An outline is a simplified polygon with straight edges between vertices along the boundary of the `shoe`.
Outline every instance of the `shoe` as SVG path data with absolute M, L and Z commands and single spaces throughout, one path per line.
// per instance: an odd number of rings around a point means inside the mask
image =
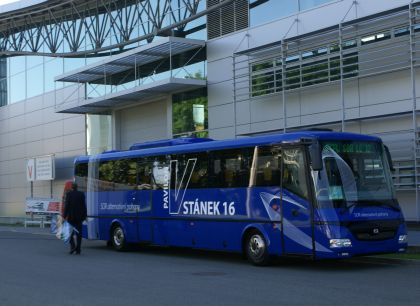
M 79 251 L 74 254 L 79 255 L 82 253 Z
M 70 250 L 69 254 L 71 255 L 77 250 L 73 249 L 71 250 Z

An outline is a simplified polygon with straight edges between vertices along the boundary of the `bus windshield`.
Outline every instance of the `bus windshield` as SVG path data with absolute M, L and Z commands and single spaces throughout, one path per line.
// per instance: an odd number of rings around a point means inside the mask
M 321 142 L 322 150 L 323 169 L 320 171 L 313 171 L 313 176 L 318 204 L 322 208 L 348 208 L 358 206 L 365 206 L 372 205 L 387 206 L 393 208 L 398 208 L 388 163 L 382 144 L 378 142 L 333 141 Z

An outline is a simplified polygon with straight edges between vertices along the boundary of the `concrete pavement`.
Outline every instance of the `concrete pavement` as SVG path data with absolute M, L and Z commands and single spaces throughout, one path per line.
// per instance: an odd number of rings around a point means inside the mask
M 26 227 L 16 226 L 1 226 L 0 224 L 0 231 L 10 231 L 26 233 L 52 235 L 49 228 L 42 228 L 33 226 L 25 228 Z M 408 243 L 410 247 L 415 247 L 419 249 L 420 251 L 420 228 L 415 228 L 409 227 L 408 234 Z

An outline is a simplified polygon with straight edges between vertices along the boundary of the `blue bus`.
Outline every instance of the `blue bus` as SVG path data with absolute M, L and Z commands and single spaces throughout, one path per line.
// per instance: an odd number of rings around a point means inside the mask
M 396 198 L 391 176 L 392 164 L 388 149 L 379 138 L 365 135 L 327 131 L 303 131 L 230 140 L 220 140 L 185 138 L 135 144 L 127 151 L 110 151 L 94 156 L 77 157 L 75 161 L 75 181 L 86 194 L 88 210 L 88 220 L 85 230 L 86 238 L 108 241 L 116 250 L 125 250 L 131 243 L 144 243 L 161 246 L 175 246 L 244 253 L 252 264 L 266 265 L 272 255 L 308 256 L 314 259 L 341 258 L 379 253 L 405 252 L 407 245 L 407 233 L 402 212 Z

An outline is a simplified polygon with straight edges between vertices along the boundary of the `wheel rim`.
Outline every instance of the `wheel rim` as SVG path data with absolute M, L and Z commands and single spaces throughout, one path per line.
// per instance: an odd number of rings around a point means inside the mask
M 123 230 L 119 227 L 117 227 L 114 231 L 113 239 L 116 246 L 121 246 L 123 244 L 124 240 L 124 235 Z
M 263 238 L 259 235 L 254 235 L 250 238 L 249 245 L 249 250 L 252 257 L 256 258 L 260 258 L 264 254 L 265 250 L 265 242 Z

